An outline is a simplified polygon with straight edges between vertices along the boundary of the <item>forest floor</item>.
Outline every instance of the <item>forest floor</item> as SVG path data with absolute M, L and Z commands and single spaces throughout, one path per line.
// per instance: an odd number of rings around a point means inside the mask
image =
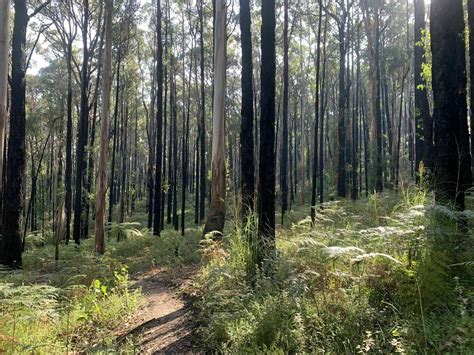
M 262 267 L 272 272 L 270 276 L 255 268 L 253 248 L 247 244 L 236 217 L 227 221 L 223 240 L 215 240 L 210 236 L 202 237 L 201 227 L 193 224 L 193 214 L 189 213 L 184 237 L 170 226 L 157 239 L 146 228 L 146 213 L 137 213 L 129 218 L 133 221 L 113 225 L 108 233 L 106 254 L 102 256 L 95 255 L 93 237 L 85 240 L 79 245 L 61 245 L 59 259 L 55 261 L 54 237 L 49 231 L 28 234 L 23 270 L 0 270 L 0 353 L 163 353 L 364 353 L 474 353 L 474 247 L 474 213 L 462 214 L 434 204 L 431 196 L 412 186 L 401 192 L 370 196 L 355 202 L 347 200 L 327 202 L 317 213 L 316 229 L 312 225 L 307 206 L 295 205 L 285 215 L 284 224 L 277 227 L 277 255 Z M 459 216 L 468 216 L 471 229 L 467 237 L 456 221 Z M 444 250 L 458 250 L 455 256 L 448 255 Z M 452 267 L 459 265 L 462 272 L 454 272 Z M 282 221 L 279 213 L 275 220 Z
M 196 347 L 195 325 L 192 320 L 192 311 L 185 295 L 187 285 L 197 270 L 195 266 L 185 266 L 175 269 L 170 269 L 159 267 L 155 267 L 145 272 L 141 272 L 132 278 L 134 284 L 133 288 L 139 288 L 145 297 L 145 306 L 137 311 L 130 321 L 119 328 L 118 333 L 118 342 L 121 343 L 131 337 L 135 339 L 134 343 L 139 352 L 147 354 L 160 353 L 184 353 L 193 352 Z

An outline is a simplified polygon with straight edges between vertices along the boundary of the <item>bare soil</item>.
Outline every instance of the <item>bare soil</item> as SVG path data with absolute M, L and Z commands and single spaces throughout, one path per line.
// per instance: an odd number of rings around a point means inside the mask
M 165 353 L 170 354 L 197 353 L 197 342 L 191 308 L 183 295 L 183 291 L 195 272 L 196 267 L 185 266 L 172 269 L 156 267 L 135 276 L 135 287 L 141 288 L 145 298 L 145 304 L 130 321 L 123 325 L 118 332 L 118 342 L 122 343 L 127 339 L 133 338 L 140 354 L 150 354 Z

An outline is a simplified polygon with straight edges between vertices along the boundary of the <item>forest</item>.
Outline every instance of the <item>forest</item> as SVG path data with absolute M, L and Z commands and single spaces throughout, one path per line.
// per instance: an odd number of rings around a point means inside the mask
M 0 0 L 0 354 L 164 353 L 473 354 L 474 345 L 474 0 Z

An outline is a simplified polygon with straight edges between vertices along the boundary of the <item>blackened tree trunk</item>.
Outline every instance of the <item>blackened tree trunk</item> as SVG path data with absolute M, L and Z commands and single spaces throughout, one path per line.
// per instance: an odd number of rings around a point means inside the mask
M 174 79 L 173 84 L 174 97 L 173 110 L 173 138 L 172 136 L 173 144 L 173 171 L 172 194 L 172 203 L 173 225 L 175 230 L 178 231 L 179 227 L 179 222 L 177 210 L 177 186 L 178 164 L 178 144 L 177 121 L 177 114 L 176 99 L 177 95 L 176 91 L 176 82 Z
M 320 110 L 319 112 L 320 104 L 320 81 L 321 47 L 322 19 L 322 0 L 320 0 L 319 3 L 318 34 L 317 37 L 317 48 L 316 71 L 316 79 L 315 102 L 315 118 L 314 141 L 314 145 L 312 175 L 312 185 L 311 208 L 311 220 L 314 227 L 315 223 L 316 211 L 317 185 L 317 174 L 319 166 L 319 159 L 323 159 L 323 157 L 319 157 L 319 152 L 318 139 L 320 120 Z
M 119 107 L 121 75 L 121 47 L 118 48 L 117 63 L 116 84 L 115 99 L 114 114 L 113 135 L 112 158 L 110 171 L 111 171 L 110 179 L 109 194 L 109 201 L 108 222 L 111 223 L 113 218 L 113 208 L 116 201 L 115 194 L 115 174 L 117 147 L 118 133 L 117 135 L 118 125 L 118 117 Z
M 199 204 L 200 200 L 199 197 L 199 193 L 200 185 L 199 187 L 200 179 L 200 159 L 199 140 L 198 135 L 200 134 L 197 134 L 195 146 L 195 168 L 194 166 L 195 174 L 195 188 L 194 186 L 195 192 L 195 206 L 194 221 L 197 226 L 199 223 Z
M 170 111 L 169 134 L 168 157 L 168 181 L 167 204 L 167 224 L 171 224 L 172 220 L 172 201 L 173 193 L 172 195 L 173 187 L 173 140 L 174 135 L 173 133 L 174 129 L 175 105 L 174 77 L 174 73 L 171 74 L 170 91 Z
M 124 114 L 122 111 L 122 127 L 121 150 L 121 154 L 122 162 L 121 166 L 120 193 L 120 198 L 119 215 L 118 222 L 122 224 L 125 220 L 126 210 L 126 198 L 128 194 L 127 184 L 128 178 L 128 163 L 127 165 L 129 152 L 128 151 L 128 135 L 129 109 L 128 102 Z
M 89 63 L 88 34 L 89 20 L 89 0 L 83 0 L 83 27 L 82 31 L 83 41 L 83 61 L 82 66 L 81 97 L 80 116 L 78 134 L 76 164 L 76 182 L 75 191 L 74 214 L 73 237 L 76 244 L 80 244 L 82 224 L 88 222 L 83 220 L 83 214 L 84 200 L 83 191 L 86 175 L 86 159 L 85 148 L 87 144 L 88 132 L 89 107 L 88 100 L 89 74 L 88 75 Z
M 347 103 L 345 70 L 346 72 L 346 54 L 347 50 L 346 43 L 346 29 L 345 31 L 346 24 L 344 20 L 339 23 L 339 83 L 338 120 L 338 160 L 337 183 L 337 193 L 338 197 L 346 197 L 346 151 L 346 107 Z
M 359 133 L 359 116 L 360 88 L 360 78 L 361 74 L 360 61 L 360 34 L 357 30 L 357 37 L 355 53 L 357 56 L 356 71 L 356 75 L 355 79 L 356 83 L 355 93 L 353 101 L 354 108 L 353 109 L 352 136 L 352 155 L 351 159 L 352 169 L 352 187 L 351 196 L 352 200 L 357 200 L 358 196 L 358 169 L 359 163 L 358 159 Z
M 287 181 L 288 175 L 288 115 L 289 93 L 289 57 L 288 53 L 289 49 L 288 26 L 288 0 L 284 0 L 284 18 L 283 41 L 283 89 L 282 136 L 282 138 L 280 172 L 281 204 L 281 220 L 283 225 L 285 212 L 288 210 L 288 185 Z
M 261 265 L 267 259 L 273 256 L 275 249 L 275 157 L 274 149 L 275 137 L 275 75 L 276 71 L 275 30 L 276 23 L 275 14 L 275 0 L 267 0 L 262 2 L 261 17 L 262 15 L 261 40 L 261 90 L 260 107 L 261 111 L 260 132 L 260 149 L 258 195 L 259 239 L 256 258 L 257 265 Z
M 252 52 L 251 29 L 251 23 L 250 0 L 240 0 L 240 22 L 241 36 L 242 58 L 242 75 L 241 79 L 242 91 L 241 122 L 240 141 L 241 171 L 241 183 L 242 205 L 244 223 L 248 215 L 253 212 L 255 200 L 255 172 L 254 149 L 254 129 L 253 122 L 254 118 L 253 101 L 253 73 Z
M 204 48 L 204 31 L 203 20 L 204 22 L 203 4 L 204 0 L 200 0 L 199 16 L 200 32 L 200 77 L 201 75 L 200 92 L 201 100 L 200 121 L 198 129 L 199 142 L 200 146 L 200 165 L 199 169 L 200 169 L 199 175 L 200 179 L 199 188 L 200 186 L 199 195 L 199 218 L 201 222 L 204 219 L 205 213 L 206 185 L 206 151 L 205 128 L 205 107 L 206 103 L 205 98 L 205 72 L 204 65 L 205 67 Z
M 168 74 L 168 70 L 166 66 L 164 68 L 164 94 L 163 115 L 164 119 L 163 130 L 163 151 L 162 157 L 163 155 L 162 162 L 162 180 L 164 181 L 165 177 L 167 173 L 167 163 L 166 159 L 167 153 L 166 148 L 167 136 L 168 114 L 167 108 L 168 98 L 168 86 L 167 82 Z M 161 230 L 164 230 L 165 201 L 166 193 L 162 185 L 161 206 L 161 214 L 160 218 L 161 222 Z M 167 59 L 167 39 L 168 25 L 166 25 L 165 36 L 165 56 Z
M 10 0 L 1 0 L 0 3 L 0 211 L 2 211 L 3 199 L 3 181 L 4 163 L 5 129 L 7 121 L 8 113 L 7 103 L 8 99 L 8 80 L 9 58 L 9 49 L 10 41 L 9 43 L 10 25 Z M 0 232 L 1 234 L 2 224 L 2 216 L 0 212 Z
M 474 156 L 474 0 L 468 0 L 467 4 L 468 8 L 468 12 L 469 38 L 469 52 L 470 63 L 469 61 L 470 69 L 470 126 L 471 134 L 470 147 L 472 171 L 474 171 L 474 159 L 471 158 Z
M 467 117 L 466 86 L 466 71 L 464 24 L 464 17 L 462 0 L 453 0 L 448 2 L 444 0 L 432 0 L 431 11 L 431 35 L 433 74 L 434 118 L 435 134 L 434 138 L 436 159 L 435 176 L 435 184 L 436 200 L 440 203 L 454 204 L 457 209 L 464 210 L 465 206 L 465 192 L 471 185 L 471 159 L 469 143 Z
M 185 234 L 185 222 L 186 200 L 186 190 L 188 185 L 188 171 L 189 149 L 189 131 L 191 96 L 191 83 L 192 77 L 193 63 L 194 57 L 192 53 L 191 54 L 189 69 L 189 74 L 187 82 L 183 80 L 183 97 L 186 90 L 186 84 L 188 85 L 187 89 L 186 110 L 183 109 L 183 115 L 182 148 L 182 165 L 181 200 L 181 235 L 184 236 Z M 183 62 L 183 79 L 185 79 L 186 75 L 184 61 Z M 184 36 L 184 29 L 183 31 L 183 38 Z
M 153 228 L 154 196 L 154 165 L 156 164 L 156 160 L 155 156 L 156 152 L 156 131 L 153 123 L 156 118 L 155 110 L 156 104 L 156 69 L 153 74 L 153 77 L 151 85 L 150 102 L 150 109 L 148 113 L 147 126 L 147 138 L 148 142 L 149 152 L 147 171 L 147 192 L 148 226 L 150 230 Z
M 422 44 L 422 32 L 426 29 L 425 18 L 425 7 L 424 0 L 415 0 L 415 33 L 414 64 L 415 104 L 415 167 L 418 181 L 419 179 L 419 172 L 420 162 L 423 160 L 425 166 L 428 170 L 432 170 L 433 166 L 432 156 L 433 146 L 433 122 L 430 113 L 427 91 L 422 76 L 423 66 L 425 62 L 424 53 L 424 48 Z
M 347 149 L 348 149 L 346 133 L 346 126 L 348 102 L 348 91 L 346 73 L 346 61 L 348 45 L 348 19 L 350 14 L 350 10 L 355 1 L 337 1 L 338 13 L 333 13 L 327 8 L 325 8 L 326 13 L 333 18 L 337 25 L 339 50 L 339 75 L 338 80 L 339 84 L 338 103 L 338 123 L 337 127 L 338 145 L 337 188 L 337 195 L 340 197 L 346 197 L 346 175 Z
M 26 85 L 26 55 L 25 51 L 27 26 L 29 18 L 27 12 L 27 5 L 25 0 L 14 0 L 15 12 L 12 45 L 11 107 L 10 120 L 10 132 L 8 144 L 8 149 L 3 217 L 4 227 L 0 258 L 1 262 L 11 267 L 20 267 L 22 263 L 22 225 L 23 205 L 24 177 L 26 160 L 25 145 L 25 126 L 26 116 L 25 107 Z
M 85 238 L 87 238 L 89 234 L 90 205 L 91 204 L 90 197 L 92 192 L 92 188 L 94 177 L 94 166 L 95 154 L 94 156 L 93 151 L 95 144 L 96 128 L 97 120 L 98 92 L 100 84 L 101 70 L 101 66 L 99 66 L 97 70 L 96 87 L 96 91 L 94 101 L 94 105 L 92 116 L 92 123 L 89 146 L 87 156 L 88 154 L 87 173 L 85 188 L 86 195 L 85 199 L 86 203 L 84 207 L 85 211 L 84 212 L 85 215 L 84 220 L 86 222 L 81 225 L 82 230 L 81 235 Z M 103 43 L 103 34 L 102 36 L 98 58 L 99 62 L 102 62 L 101 55 Z
M 163 66 L 163 54 L 162 31 L 162 21 L 161 0 L 157 0 L 157 22 L 156 26 L 157 36 L 157 111 L 156 123 L 157 125 L 156 132 L 156 159 L 155 172 L 154 207 L 153 206 L 154 216 L 153 231 L 154 235 L 159 236 L 161 231 L 161 216 L 162 174 L 163 127 Z
M 67 96 L 67 111 L 66 144 L 66 155 L 65 188 L 65 207 L 66 221 L 65 232 L 66 244 L 69 243 L 71 233 L 70 228 L 72 213 L 72 131 L 73 127 L 72 116 L 72 101 L 73 97 L 72 84 L 72 41 L 69 40 L 67 50 L 67 85 L 68 89 Z
M 321 208 L 324 202 L 324 158 L 325 152 L 324 148 L 325 120 L 325 101 L 328 99 L 325 99 L 326 79 L 326 70 L 327 58 L 326 47 L 327 35 L 328 21 L 326 17 L 324 26 L 323 53 L 323 61 L 322 74 L 321 91 L 320 108 L 319 110 L 321 119 L 321 123 L 319 141 L 319 187 L 320 193 L 319 200 Z M 320 2 L 321 7 L 323 2 Z

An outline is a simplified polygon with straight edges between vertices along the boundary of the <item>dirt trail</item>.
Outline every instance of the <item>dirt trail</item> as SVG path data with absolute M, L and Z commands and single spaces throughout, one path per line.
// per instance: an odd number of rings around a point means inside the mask
M 137 340 L 139 353 L 144 354 L 167 353 L 171 354 L 196 352 L 196 339 L 190 309 L 180 294 L 183 287 L 191 278 L 196 269 L 189 267 L 181 267 L 174 270 L 168 270 L 160 268 L 155 268 L 136 276 L 136 286 L 141 288 L 147 302 L 132 319 L 119 333 L 118 341 L 123 342 L 125 338 L 132 336 Z

